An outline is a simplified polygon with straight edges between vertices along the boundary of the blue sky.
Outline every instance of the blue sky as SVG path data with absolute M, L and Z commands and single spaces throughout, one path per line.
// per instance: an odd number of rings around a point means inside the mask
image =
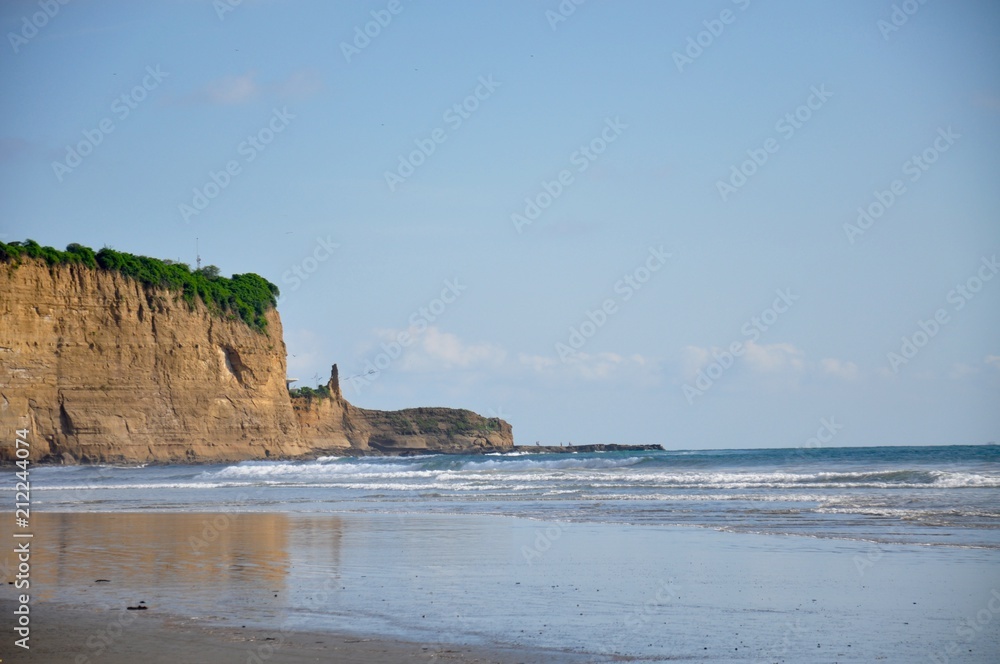
M 32 239 L 59 247 L 74 242 L 195 263 L 196 237 L 204 261 L 230 273 L 256 272 L 279 285 L 290 374 L 314 385 L 338 362 L 347 399 L 366 408 L 454 405 L 510 420 L 518 443 L 659 443 L 671 448 L 978 443 L 1000 440 L 1000 280 L 991 261 L 1000 251 L 1000 7 L 991 2 L 598 1 L 388 2 L 205 1 L 48 3 L 35 1 L 0 4 L 3 33 L 0 168 L 0 240 Z

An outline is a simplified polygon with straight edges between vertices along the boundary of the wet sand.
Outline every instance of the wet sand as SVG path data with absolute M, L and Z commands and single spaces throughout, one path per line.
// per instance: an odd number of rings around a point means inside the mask
M 32 513 L 32 653 L 27 657 L 12 647 L 13 585 L 0 585 L 0 658 L 8 662 L 280 662 L 320 661 L 591 662 L 631 661 L 774 662 L 934 661 L 995 662 L 1000 651 L 1000 555 L 999 551 L 728 533 L 692 528 L 544 522 L 508 517 L 473 515 L 344 513 L 340 514 L 143 512 L 139 513 Z M 0 566 L 9 580 L 17 563 L 7 546 L 0 550 Z M 126 611 L 142 602 L 149 610 Z
M 260 664 L 267 661 L 297 664 L 324 662 L 351 664 L 430 662 L 509 664 L 532 662 L 552 664 L 573 664 L 606 660 L 563 653 L 499 647 L 479 648 L 450 644 L 424 644 L 393 640 L 383 637 L 323 632 L 277 632 L 267 629 L 237 626 L 223 627 L 152 611 L 136 611 L 125 614 L 120 610 L 88 609 L 42 604 L 31 608 L 35 620 L 31 634 L 31 649 L 27 651 L 11 646 L 7 633 L 0 648 L 2 663 L 49 664 L 106 664 L 165 663 Z M 0 603 L 0 612 L 8 617 L 16 604 L 3 599 Z

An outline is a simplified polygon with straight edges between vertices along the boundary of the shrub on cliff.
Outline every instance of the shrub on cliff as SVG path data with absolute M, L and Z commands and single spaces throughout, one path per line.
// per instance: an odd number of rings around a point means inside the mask
M 90 248 L 74 243 L 67 246 L 66 251 L 60 251 L 51 247 L 39 245 L 36 241 L 29 239 L 23 242 L 12 242 L 8 244 L 0 243 L 0 261 L 7 262 L 18 262 L 22 256 L 44 260 L 48 265 L 71 264 L 76 263 L 85 265 L 92 268 L 97 266 L 94 253 Z
M 320 385 L 319 387 L 313 388 L 306 386 L 289 389 L 289 394 L 291 398 L 304 398 L 308 400 L 315 398 L 319 399 L 330 398 L 330 392 L 328 386 L 324 385 Z
M 118 272 L 147 286 L 165 288 L 178 291 L 190 307 L 194 307 L 196 297 L 215 313 L 241 319 L 258 332 L 266 332 L 266 311 L 276 306 L 276 298 L 279 294 L 278 287 L 256 274 L 236 274 L 229 278 L 219 276 L 218 268 L 210 265 L 201 270 L 190 271 L 189 265 L 121 252 L 106 247 L 95 253 L 92 249 L 75 243 L 68 245 L 65 251 L 43 246 L 32 240 L 22 242 L 0 243 L 0 262 L 19 263 L 22 257 L 44 260 L 48 265 L 79 264 L 92 268 Z
M 412 410 L 414 423 L 420 433 L 437 433 L 443 430 L 462 434 L 474 431 L 478 428 L 469 418 L 470 412 L 462 410 L 447 410 L 419 408 Z

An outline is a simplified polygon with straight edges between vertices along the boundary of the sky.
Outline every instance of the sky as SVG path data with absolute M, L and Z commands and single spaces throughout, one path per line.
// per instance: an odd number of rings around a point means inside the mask
M 34 0 L 1 3 L 0 241 L 31 239 L 60 248 L 72 242 L 218 267 L 224 275 L 254 271 L 278 285 L 289 375 L 304 385 L 323 384 L 336 362 L 346 399 L 365 408 L 460 407 L 510 421 L 518 444 L 653 443 L 672 449 L 880 445 L 981 444 L 1000 440 L 1000 185 L 1000 5 L 986 0 L 707 1 L 567 0 L 313 2 L 288 0 L 182 0 L 155 2 Z

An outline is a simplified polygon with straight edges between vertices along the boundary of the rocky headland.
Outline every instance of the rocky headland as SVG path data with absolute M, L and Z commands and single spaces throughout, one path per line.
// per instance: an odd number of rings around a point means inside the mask
M 372 410 L 355 407 L 343 398 L 339 385 L 337 365 L 333 365 L 329 381 L 320 395 L 293 396 L 292 404 L 304 442 L 314 453 L 354 455 L 406 455 L 430 453 L 478 453 L 508 451 L 513 447 L 512 425 L 498 418 L 486 418 L 468 410 L 443 408 L 414 408 L 395 411 Z

